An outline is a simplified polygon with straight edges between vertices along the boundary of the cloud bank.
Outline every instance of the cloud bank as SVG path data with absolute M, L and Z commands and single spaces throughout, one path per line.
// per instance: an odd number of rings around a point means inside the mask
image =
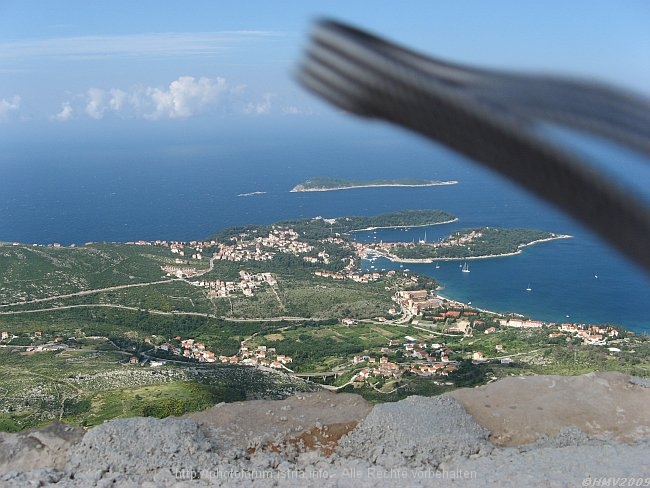
M 224 110 L 237 103 L 242 103 L 239 99 L 245 90 L 241 85 L 232 86 L 222 77 L 211 78 L 203 77 L 181 76 L 165 87 L 144 86 L 126 90 L 117 88 L 103 89 L 94 87 L 63 102 L 58 113 L 50 117 L 51 120 L 66 121 L 75 118 L 88 117 L 99 120 L 110 114 L 124 118 L 140 118 L 150 120 L 173 119 L 183 119 L 202 114 Z
M 272 113 L 274 108 L 272 101 L 276 96 L 270 92 L 257 97 L 248 94 L 246 86 L 241 84 L 233 85 L 222 77 L 205 77 L 181 76 L 164 87 L 145 86 L 125 90 L 117 88 L 105 89 L 93 87 L 64 101 L 59 112 L 50 116 L 50 120 L 64 122 L 72 119 L 88 117 L 97 120 L 110 116 L 122 118 L 138 118 L 148 120 L 184 119 L 204 114 L 216 114 L 268 115 Z M 293 115 L 303 113 L 294 106 L 278 108 L 278 113 L 285 115 Z

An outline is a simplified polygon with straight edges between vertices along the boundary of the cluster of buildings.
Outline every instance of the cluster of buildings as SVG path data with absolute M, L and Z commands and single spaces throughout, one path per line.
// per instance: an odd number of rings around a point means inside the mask
M 188 278 L 193 276 L 197 274 L 197 271 L 195 267 L 185 266 L 181 266 L 165 265 L 160 268 L 165 272 L 167 276 L 175 276 L 178 278 Z
M 142 240 L 133 242 L 135 241 L 126 242 L 126 244 L 137 245 L 149 245 L 165 247 L 169 247 L 172 253 L 181 256 L 185 256 L 185 250 L 189 249 L 194 253 L 190 256 L 194 259 L 202 259 L 202 254 L 207 247 L 215 246 L 218 243 L 214 240 L 210 241 L 195 241 L 195 240 L 187 242 L 179 241 L 169 241 L 163 240 L 147 241 Z M 85 243 L 87 245 L 93 243 Z
M 438 344 L 429 344 L 422 342 L 417 342 L 414 338 L 407 336 L 407 342 L 402 344 L 401 341 L 393 340 L 389 341 L 388 346 L 381 349 L 383 355 L 378 358 L 366 355 L 362 356 L 358 355 L 353 358 L 353 364 L 367 363 L 367 367 L 365 367 L 355 374 L 352 381 L 361 382 L 371 377 L 397 378 L 405 374 L 411 374 L 423 377 L 436 376 L 443 377 L 458 369 L 457 361 L 452 361 L 448 358 L 453 351 Z M 411 361 L 396 363 L 389 360 L 388 354 L 395 353 L 401 349 L 403 357 L 411 358 Z
M 156 349 L 168 352 L 174 355 L 181 356 L 197 360 L 200 362 L 215 363 L 217 360 L 214 353 L 206 348 L 204 343 L 197 342 L 193 339 L 186 339 L 182 340 L 178 335 L 174 340 L 180 341 L 179 345 L 167 343 L 162 344 L 155 347 Z
M 43 337 L 42 331 L 36 331 L 30 336 L 31 340 L 39 342 L 45 341 L 47 342 L 36 345 L 25 346 L 24 352 L 41 352 L 63 350 L 67 349 L 68 345 L 63 342 L 64 341 L 63 337 L 54 337 L 52 340 L 51 335 L 49 338 Z M 7 331 L 2 331 L 0 334 L 0 341 L 6 342 L 8 343 L 14 339 L 19 337 Z
M 508 318 L 504 319 L 499 319 L 498 322 L 501 326 L 507 327 L 524 328 L 540 328 L 546 325 L 548 325 L 543 322 L 534 320 L 524 320 L 517 318 Z
M 438 298 L 429 298 L 430 293 L 426 290 L 413 290 L 411 291 L 401 291 L 397 293 L 395 299 L 400 305 L 402 309 L 413 315 L 419 315 L 425 310 L 433 309 L 441 307 L 443 303 L 442 299 Z
M 244 233 L 229 239 L 233 244 L 220 244 L 218 251 L 214 253 L 214 258 L 218 260 L 224 260 L 237 262 L 250 260 L 263 261 L 272 259 L 276 252 L 289 253 L 296 255 L 310 253 L 314 248 L 310 244 L 300 241 L 298 233 L 294 230 L 290 228 L 283 228 L 274 226 L 267 236 L 259 236 L 248 239 L 250 236 Z M 269 251 L 270 248 L 275 251 Z
M 483 236 L 482 232 L 476 230 L 463 234 L 457 232 L 443 240 L 432 242 L 426 242 L 426 238 L 417 242 L 383 242 L 357 245 L 357 251 L 363 254 L 367 254 L 369 247 L 373 252 L 378 251 L 384 254 L 390 255 L 392 250 L 397 247 L 411 247 L 417 244 L 435 248 L 466 246 L 467 245 Z
M 176 344 L 166 343 L 156 346 L 155 349 L 165 351 L 177 356 L 181 356 L 203 362 L 209 363 L 238 364 L 252 366 L 261 366 L 291 371 L 286 365 L 292 363 L 292 358 L 286 355 L 278 354 L 275 348 L 264 345 L 260 345 L 253 349 L 242 343 L 237 354 L 232 356 L 221 355 L 217 356 L 211 351 L 207 349 L 203 343 L 197 342 L 193 339 L 182 339 L 178 336 L 175 338 Z
M 303 259 L 307 262 L 314 264 L 320 263 L 329 264 L 330 262 L 330 256 L 324 251 L 322 251 L 318 253 L 316 257 L 312 256 L 304 256 Z
M 609 326 L 602 327 L 598 326 L 591 326 L 583 324 L 572 324 L 564 323 L 559 326 L 559 331 L 570 334 L 574 337 L 582 338 L 585 345 L 607 345 L 607 340 L 615 339 L 619 337 L 619 332 L 616 328 Z M 557 337 L 564 336 L 564 333 L 550 333 L 549 337 Z
M 240 364 L 254 366 L 262 366 L 277 369 L 283 369 L 291 371 L 286 365 L 292 363 L 292 358 L 286 355 L 278 354 L 275 348 L 264 345 L 260 345 L 255 348 L 250 348 L 243 342 L 236 356 L 228 357 L 224 357 L 222 362 L 228 362 L 236 364 Z
M 249 297 L 254 295 L 254 290 L 263 283 L 273 286 L 277 285 L 277 281 L 275 277 L 272 273 L 259 273 L 255 274 L 242 270 L 239 273 L 240 279 L 238 282 L 221 280 L 207 281 L 195 281 L 191 282 L 192 285 L 208 289 L 208 298 L 224 297 L 228 297 L 238 292 L 240 292 Z
M 557 326 L 558 332 L 552 332 L 548 334 L 550 338 L 566 337 L 570 336 L 582 339 L 585 345 L 607 345 L 607 340 L 617 339 L 619 335 L 619 331 L 614 327 L 610 326 L 600 326 L 583 324 L 563 323 Z M 522 328 L 531 328 L 554 327 L 556 323 L 547 323 L 539 321 L 512 318 L 508 319 L 500 319 L 499 322 L 502 326 Z M 484 332 L 488 333 L 489 329 Z
M 350 270 L 342 272 L 337 272 L 319 271 L 321 270 L 313 272 L 315 275 L 321 277 L 329 278 L 337 280 L 344 280 L 348 279 L 360 283 L 366 283 L 378 280 L 381 276 L 380 272 L 365 273 L 361 273 L 354 271 Z

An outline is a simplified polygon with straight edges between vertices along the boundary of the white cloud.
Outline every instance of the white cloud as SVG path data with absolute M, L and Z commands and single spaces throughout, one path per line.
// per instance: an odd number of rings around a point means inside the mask
M 108 92 L 110 93 L 110 98 L 108 104 L 111 109 L 115 111 L 120 111 L 124 106 L 127 100 L 127 93 L 119 89 L 112 89 Z
M 16 95 L 9 99 L 4 98 L 0 99 L 0 122 L 9 118 L 10 113 L 18 111 L 21 101 L 21 96 Z
M 104 100 L 105 91 L 95 88 L 90 88 L 87 93 L 87 102 L 86 106 L 85 111 L 89 116 L 95 119 L 99 119 L 103 118 L 105 109 Z
M 49 119 L 65 122 L 74 116 L 86 116 L 96 120 L 102 119 L 112 114 L 121 118 L 140 118 L 149 120 L 172 119 L 182 119 L 208 113 L 222 112 L 255 115 L 263 115 L 271 113 L 273 106 L 272 101 L 275 95 L 267 93 L 257 100 L 253 100 L 246 94 L 247 86 L 242 84 L 231 85 L 224 77 L 205 77 L 181 76 L 164 87 L 146 86 L 125 90 L 116 88 L 104 89 L 93 87 L 80 94 L 73 95 L 63 103 L 61 111 Z M 291 114 L 304 113 L 294 106 L 283 108 L 281 112 Z
M 59 113 L 52 117 L 53 120 L 61 121 L 65 121 L 69 120 L 72 116 L 73 112 L 73 110 L 69 102 L 65 102 L 62 104 L 62 108 Z
M 225 79 L 220 77 L 213 79 L 202 77 L 197 80 L 190 76 L 182 76 L 170 84 L 168 89 L 150 88 L 146 92 L 154 106 L 154 112 L 146 115 L 146 118 L 154 119 L 167 118 L 186 118 L 203 112 L 216 105 L 219 100 L 228 90 L 228 85 Z
M 244 108 L 244 113 L 248 114 L 252 114 L 261 115 L 270 113 L 272 105 L 271 102 L 273 95 L 269 94 L 264 94 L 262 101 L 256 102 L 249 102 Z

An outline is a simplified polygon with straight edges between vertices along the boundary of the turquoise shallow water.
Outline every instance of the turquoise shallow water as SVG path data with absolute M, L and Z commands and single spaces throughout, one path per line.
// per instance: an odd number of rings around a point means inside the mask
M 269 223 L 284 219 L 319 216 L 368 215 L 407 208 L 440 208 L 459 216 L 458 223 L 406 231 L 389 229 L 358 235 L 358 239 L 405 240 L 443 237 L 458 228 L 484 226 L 532 227 L 575 237 L 527 247 L 519 256 L 470 261 L 471 273 L 461 273 L 456 262 L 441 263 L 438 270 L 432 265 L 407 265 L 411 270 L 435 277 L 445 286 L 444 294 L 489 310 L 521 312 L 543 320 L 601 323 L 612 322 L 640 332 L 650 331 L 650 279 L 586 230 L 557 211 L 501 179 L 447 151 L 402 132 L 381 126 L 352 125 L 326 130 L 306 124 L 273 127 L 262 124 L 254 128 L 222 127 L 218 131 L 196 130 L 191 137 L 160 126 L 147 136 L 117 133 L 108 141 L 96 136 L 74 140 L 71 135 L 31 145 L 3 142 L 4 151 L 0 155 L 0 241 L 82 243 L 89 241 L 178 240 L 202 239 L 224 227 L 252 223 Z M 419 188 L 374 188 L 327 192 L 289 193 L 295 184 L 314 176 L 364 179 L 410 177 L 460 181 L 457 185 Z M 399 267 L 378 259 L 375 267 Z M 240 198 L 236 195 L 254 192 L 264 193 Z

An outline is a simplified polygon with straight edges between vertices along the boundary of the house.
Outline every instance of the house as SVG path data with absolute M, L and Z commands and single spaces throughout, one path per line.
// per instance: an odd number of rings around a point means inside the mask
M 496 351 L 501 352 L 504 350 L 504 346 L 501 344 L 497 344 L 495 347 Z
M 483 353 L 479 351 L 477 351 L 473 353 L 472 358 L 473 361 L 481 361 L 485 360 L 485 357 Z
M 138 364 L 138 358 L 135 356 L 131 356 L 129 359 L 129 364 Z
M 428 355 L 426 351 L 421 349 L 416 349 L 418 350 L 414 350 L 413 354 L 413 358 L 414 357 L 418 359 L 424 359 L 428 357 Z

